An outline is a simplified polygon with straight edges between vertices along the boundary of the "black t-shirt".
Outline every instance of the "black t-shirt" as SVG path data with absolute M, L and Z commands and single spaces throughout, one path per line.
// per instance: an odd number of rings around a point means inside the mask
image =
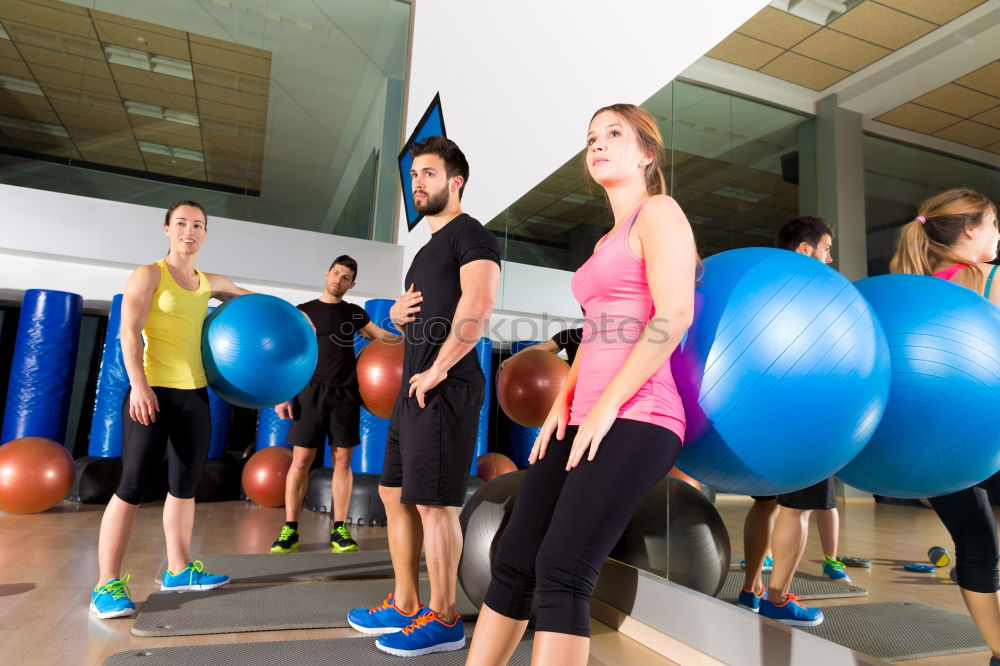
M 556 343 L 560 350 L 566 350 L 570 365 L 572 365 L 583 337 L 583 328 L 568 329 L 561 331 L 550 339 Z
M 415 284 L 415 290 L 422 292 L 423 299 L 415 320 L 405 326 L 404 386 L 412 375 L 425 371 L 432 365 L 440 348 L 449 335 L 454 314 L 461 295 L 460 268 L 473 261 L 488 260 L 500 264 L 499 246 L 495 236 L 484 228 L 477 220 L 463 213 L 435 232 L 414 258 L 405 278 L 405 289 Z M 473 348 L 449 370 L 444 384 L 482 384 L 485 380 Z
M 358 305 L 344 301 L 337 303 L 327 303 L 317 299 L 296 306 L 307 315 L 316 329 L 318 348 L 318 359 L 313 381 L 329 386 L 340 387 L 357 386 L 356 361 L 354 349 L 354 335 L 371 321 L 369 315 Z

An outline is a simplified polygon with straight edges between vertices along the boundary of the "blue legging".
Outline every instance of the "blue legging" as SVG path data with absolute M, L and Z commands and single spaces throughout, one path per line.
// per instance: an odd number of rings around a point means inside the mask
M 564 471 L 576 428 L 569 427 L 564 441 L 551 440 L 545 457 L 529 469 L 517 494 L 513 513 L 500 541 L 495 558 L 493 576 L 485 598 L 486 605 L 502 615 L 519 620 L 528 620 L 537 583 L 538 602 L 535 630 L 589 636 L 590 599 L 598 573 L 645 494 L 668 473 L 681 449 L 680 437 L 666 428 L 627 419 L 617 419 L 601 442 L 595 461 L 585 459 L 571 472 Z

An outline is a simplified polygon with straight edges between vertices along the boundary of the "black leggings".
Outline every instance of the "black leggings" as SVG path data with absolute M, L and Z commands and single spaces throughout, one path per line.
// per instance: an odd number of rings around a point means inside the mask
M 955 544 L 957 582 L 964 589 L 981 593 L 994 593 L 1000 590 L 998 579 L 998 540 L 996 522 L 986 489 L 982 486 L 1000 481 L 1000 473 L 978 485 L 952 494 L 928 499 L 950 534 Z
M 493 576 L 485 598 L 486 605 L 502 615 L 519 620 L 529 619 L 537 579 L 538 603 L 535 630 L 590 636 L 590 598 L 599 571 L 645 494 L 669 472 L 681 448 L 680 437 L 666 428 L 628 419 L 616 419 L 601 443 L 594 461 L 585 459 L 571 472 L 564 471 L 576 428 L 570 426 L 563 442 L 552 438 L 545 457 L 529 469 L 519 489 L 511 518 L 500 540 L 494 563 Z
M 210 444 L 211 424 L 207 389 L 179 389 L 153 387 L 159 406 L 155 422 L 145 425 L 132 419 L 129 410 L 131 388 L 126 394 L 123 403 L 123 419 L 122 476 L 115 494 L 129 504 L 139 504 L 149 487 L 152 474 L 162 468 L 165 450 L 167 455 L 168 487 L 170 494 L 176 498 L 185 499 L 194 497 Z

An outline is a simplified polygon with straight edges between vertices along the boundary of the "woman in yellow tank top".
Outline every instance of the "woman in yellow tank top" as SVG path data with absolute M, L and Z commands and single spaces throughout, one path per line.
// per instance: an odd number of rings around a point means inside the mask
M 163 231 L 170 244 L 165 258 L 138 268 L 126 283 L 122 307 L 121 346 L 130 384 L 123 406 L 122 480 L 105 511 L 101 525 L 98 554 L 101 577 L 92 593 L 91 610 L 102 619 L 134 615 L 135 607 L 128 595 L 128 574 L 121 576 L 122 563 L 134 515 L 166 453 L 168 462 L 168 492 L 164 506 L 164 529 L 167 547 L 168 570 L 163 573 L 161 590 L 215 589 L 229 581 L 226 576 L 208 574 L 200 563 L 189 558 L 194 516 L 194 496 L 208 449 L 211 431 L 205 373 L 201 357 L 201 331 L 210 297 L 226 301 L 248 292 L 223 276 L 204 273 L 195 267 L 196 256 L 207 234 L 207 217 L 199 204 L 184 199 L 167 210 Z

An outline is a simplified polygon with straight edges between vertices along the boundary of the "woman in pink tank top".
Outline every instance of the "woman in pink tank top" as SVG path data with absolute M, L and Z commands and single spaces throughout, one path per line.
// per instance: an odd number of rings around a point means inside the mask
M 984 196 L 966 188 L 954 188 L 924 201 L 919 208 L 917 217 L 903 228 L 897 250 L 890 264 L 890 272 L 930 275 L 954 282 L 984 295 L 995 305 L 1000 306 L 1000 289 L 992 284 L 998 266 L 987 263 L 996 260 L 1000 238 L 996 204 Z M 996 523 L 986 488 L 1000 483 L 1000 473 L 978 485 L 952 494 L 931 498 L 930 503 L 954 539 L 956 556 L 956 575 L 963 599 L 992 653 L 990 666 L 1000 666 L 1000 583 L 997 565 L 999 556 Z
M 476 627 L 468 664 L 506 663 L 525 630 L 536 591 L 538 596 L 533 663 L 586 664 L 589 650 L 589 601 L 597 574 L 644 495 L 667 474 L 679 452 L 684 432 L 684 410 L 670 370 L 669 358 L 692 321 L 698 258 L 690 225 L 676 202 L 667 195 L 659 164 L 663 143 L 653 117 L 635 105 L 619 104 L 601 109 L 592 117 L 587 136 L 586 165 L 590 176 L 605 190 L 616 223 L 572 279 L 573 293 L 587 313 L 581 347 L 531 453 L 531 465 L 519 489 L 515 507 L 496 552 L 493 577 Z

